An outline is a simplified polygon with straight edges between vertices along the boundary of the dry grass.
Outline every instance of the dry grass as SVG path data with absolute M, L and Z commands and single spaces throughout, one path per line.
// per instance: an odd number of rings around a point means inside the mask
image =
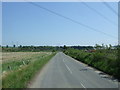
M 7 72 L 1 76 L 2 78 L 2 88 L 26 88 L 29 82 L 35 75 L 38 71 L 42 69 L 42 67 L 57 53 L 47 52 L 17 52 L 17 53 L 16 52 L 12 53 L 3 53 L 4 57 L 3 61 L 7 61 L 9 62 L 5 62 L 3 65 L 4 70 L 2 70 Z M 30 61 L 27 65 L 27 63 L 23 64 L 22 61 L 26 61 L 25 62 L 29 60 Z M 6 66 L 9 66 L 7 65 L 11 66 L 11 70 L 10 71 L 7 67 L 6 69 Z M 15 59 L 15 61 L 12 61 L 12 59 Z M 26 59 L 29 58 L 31 59 Z M 22 64 L 22 68 L 21 66 Z
M 51 54 L 51 52 L 3 52 L 2 55 L 2 62 L 4 63 L 5 62 L 17 60 L 28 59 L 38 56 L 46 56 Z
M 24 61 L 30 62 L 34 62 L 34 61 L 39 59 L 42 58 L 46 57 L 52 54 L 52 52 L 3 52 L 2 55 L 2 61 L 1 59 L 2 63 L 2 66 L 0 68 L 2 72 L 0 72 L 1 73 L 3 74 L 0 75 L 1 78 L 1 75 L 3 76 L 7 74 L 7 73 L 10 71 L 5 69 L 9 66 L 12 67 L 12 72 L 14 70 L 13 67 L 17 67 L 18 69 L 18 66 L 20 70 L 20 68 L 26 66 L 22 63 L 20 62 L 24 62 L 22 61 L 26 62 Z M 22 65 L 18 65 L 17 63 L 21 63 L 21 64 Z

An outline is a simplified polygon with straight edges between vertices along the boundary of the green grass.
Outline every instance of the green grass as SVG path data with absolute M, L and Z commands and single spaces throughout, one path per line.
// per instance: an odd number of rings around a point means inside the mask
M 5 72 L 10 72 L 11 71 L 17 70 L 31 63 L 30 61 L 27 60 L 23 60 L 23 61 L 12 61 L 12 62 L 4 63 L 4 64 L 2 64 L 2 72 L 6 71 Z M 23 63 L 23 62 L 25 62 Z M 26 63 L 24 64 L 24 63 Z
M 38 58 L 37 56 L 37 60 L 36 60 L 29 64 L 25 66 L 20 70 L 15 70 L 10 72 L 3 78 L 2 79 L 2 88 L 26 88 L 28 83 L 41 68 L 42 70 L 42 68 L 55 54 L 56 53 L 52 53 L 52 54 L 43 58 Z M 36 59 L 35 57 L 34 59 Z
M 7 53 L 9 52 L 5 53 L 1 53 L 3 54 L 2 65 L 2 72 L 8 72 L 12 70 L 12 71 L 15 70 L 19 69 L 19 68 L 29 64 L 32 62 L 41 58 L 43 58 L 49 55 L 51 53 L 49 52 L 50 53 L 46 52 L 15 52 L 17 53 L 13 52 Z
M 76 59 L 77 60 L 87 64 L 100 70 L 113 76 L 119 79 L 120 79 L 119 71 L 120 69 L 120 60 L 117 55 L 118 55 L 118 50 L 114 49 L 113 50 L 111 49 L 112 50 L 106 49 L 96 50 L 95 52 L 89 53 L 91 52 L 86 52 L 83 50 L 72 49 L 68 49 L 65 51 L 65 55 L 66 54 Z

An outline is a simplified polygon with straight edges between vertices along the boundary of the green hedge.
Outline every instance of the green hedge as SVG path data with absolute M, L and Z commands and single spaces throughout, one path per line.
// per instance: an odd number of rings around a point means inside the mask
M 119 53 L 117 49 L 110 49 L 112 50 L 108 49 L 99 49 L 94 52 L 88 52 L 84 50 L 81 50 L 70 48 L 68 49 L 64 52 L 64 53 L 74 58 L 79 61 L 81 61 L 100 70 L 102 70 L 104 72 L 114 76 L 115 77 L 120 79 L 120 71 L 119 73 L 120 69 L 120 59 L 117 57 L 119 57 L 118 55 Z

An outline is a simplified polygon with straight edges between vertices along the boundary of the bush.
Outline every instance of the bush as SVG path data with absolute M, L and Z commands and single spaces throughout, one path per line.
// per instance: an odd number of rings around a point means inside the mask
M 68 49 L 64 52 L 64 53 L 78 60 L 79 61 L 81 61 L 89 65 L 94 67 L 107 73 L 116 77 L 120 79 L 119 72 L 120 74 L 120 61 L 119 54 L 120 56 L 119 52 L 120 54 L 120 49 L 116 50 L 116 49 L 111 50 L 113 49 L 99 49 L 94 52 L 85 52 L 85 50 L 81 50 L 70 48 Z

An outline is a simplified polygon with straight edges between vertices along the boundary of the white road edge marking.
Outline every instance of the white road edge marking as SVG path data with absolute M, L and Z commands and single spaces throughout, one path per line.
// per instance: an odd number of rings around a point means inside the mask
M 72 72 L 69 67 L 65 64 L 65 65 L 72 75 Z
M 86 88 L 81 82 L 80 84 L 85 88 Z

